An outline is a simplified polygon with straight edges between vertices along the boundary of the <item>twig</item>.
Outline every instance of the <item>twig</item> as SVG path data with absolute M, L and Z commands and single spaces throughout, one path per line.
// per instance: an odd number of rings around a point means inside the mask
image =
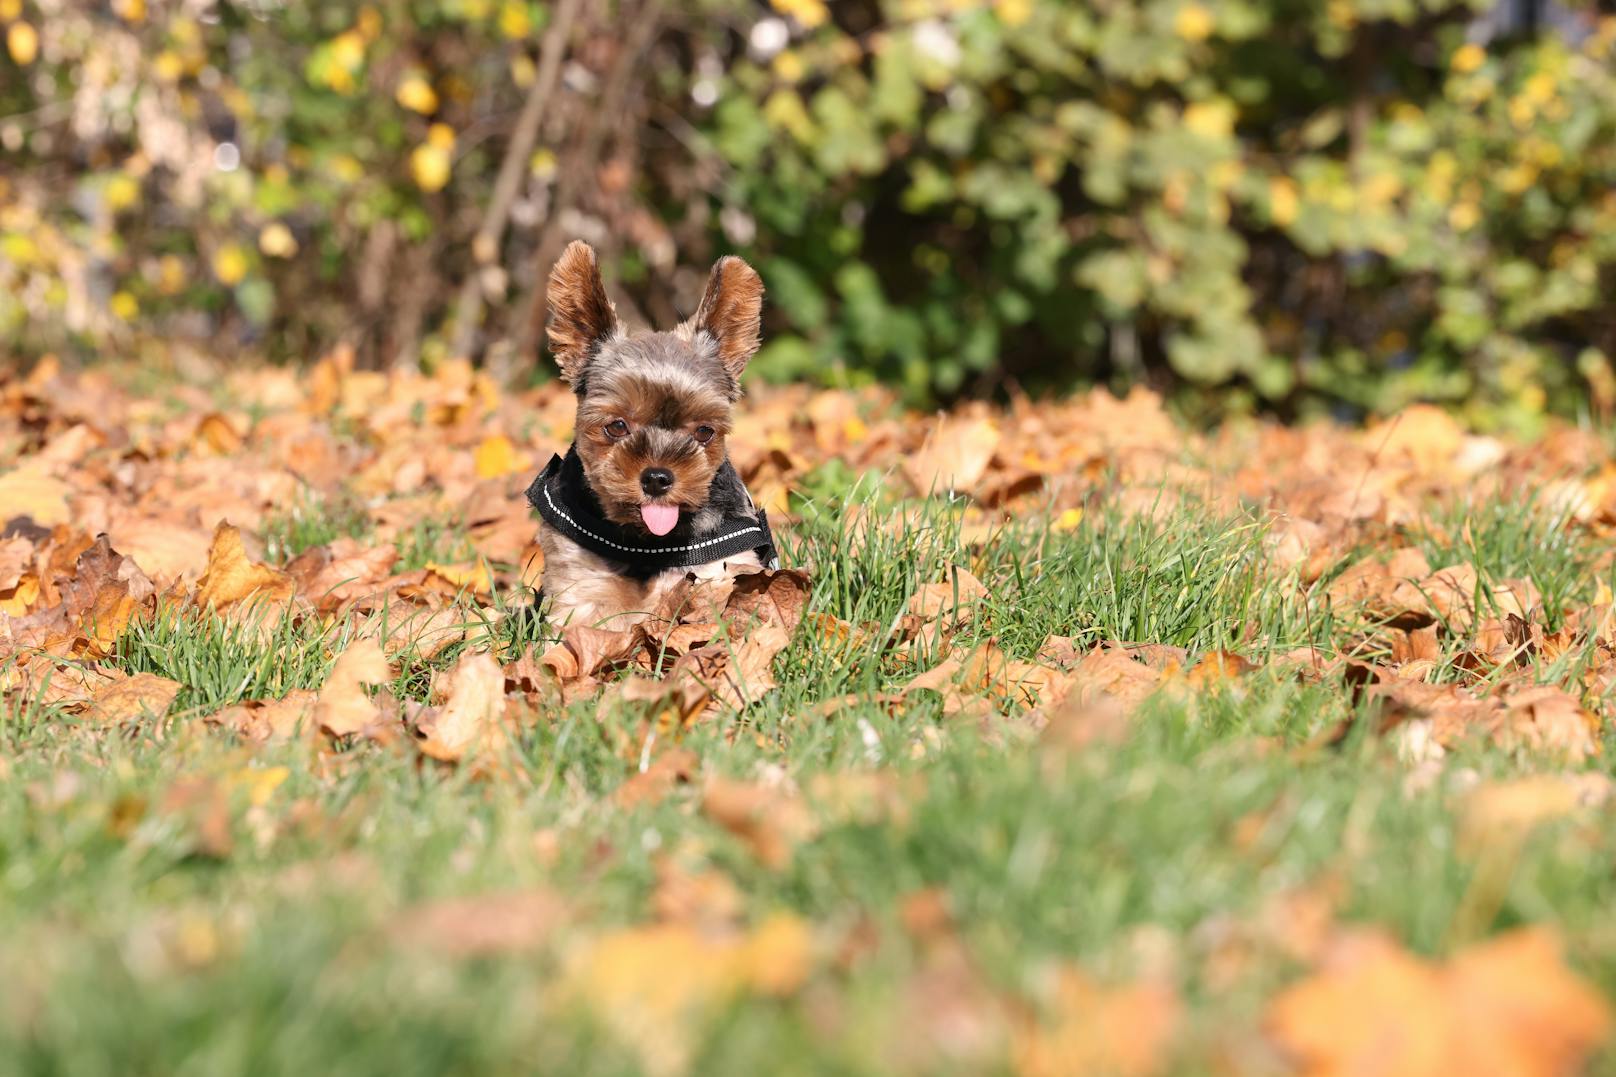
M 545 286 L 547 265 L 555 258 L 556 228 L 563 214 L 570 208 L 584 180 L 594 176 L 596 161 L 605 139 L 608 122 L 619 114 L 633 76 L 640 71 L 640 58 L 660 28 L 662 0 L 646 0 L 635 14 L 632 28 L 617 59 L 594 115 L 594 120 L 586 130 L 576 158 L 562 171 L 550 213 L 541 228 L 534 252 L 535 265 L 530 293 L 525 304 L 527 315 L 519 327 L 514 354 L 523 357 L 533 355 L 547 316 Z
M 483 305 L 481 269 L 498 262 L 499 251 L 512 206 L 536 143 L 539 128 L 559 78 L 562 57 L 582 0 L 561 0 L 542 41 L 539 66 L 532 86 L 511 135 L 487 210 L 472 243 L 473 267 L 461 287 L 456 309 L 451 355 L 465 356 L 471 351 Z

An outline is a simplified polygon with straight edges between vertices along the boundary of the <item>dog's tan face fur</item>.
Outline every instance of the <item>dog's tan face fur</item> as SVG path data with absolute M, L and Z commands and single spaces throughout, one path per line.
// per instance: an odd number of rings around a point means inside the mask
M 740 394 L 739 377 L 758 346 L 763 285 L 756 272 L 742 260 L 730 256 L 716 262 L 695 316 L 670 331 L 626 335 L 605 293 L 592 248 L 580 241 L 571 244 L 553 269 L 548 287 L 550 347 L 578 400 L 575 444 L 589 483 L 609 521 L 649 533 L 641 510 L 646 504 L 676 506 L 682 514 L 702 511 L 715 474 L 725 459 L 733 404 Z M 664 468 L 672 481 L 663 491 L 654 476 Z

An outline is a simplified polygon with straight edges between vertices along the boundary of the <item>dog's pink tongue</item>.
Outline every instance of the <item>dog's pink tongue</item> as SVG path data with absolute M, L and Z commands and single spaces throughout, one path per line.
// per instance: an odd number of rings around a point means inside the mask
M 672 531 L 679 521 L 679 508 L 674 505 L 651 503 L 641 504 L 642 518 L 646 526 L 654 535 L 663 536 Z

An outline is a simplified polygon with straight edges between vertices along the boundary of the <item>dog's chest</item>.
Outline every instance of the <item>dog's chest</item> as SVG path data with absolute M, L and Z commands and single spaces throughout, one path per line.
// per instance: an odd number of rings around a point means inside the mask
M 755 552 L 748 552 L 705 565 L 667 570 L 643 579 L 622 574 L 620 566 L 588 550 L 541 523 L 539 539 L 544 556 L 542 587 L 549 604 L 548 617 L 559 626 L 570 623 L 620 629 L 646 619 L 659 609 L 672 592 L 691 583 L 714 582 L 763 567 Z

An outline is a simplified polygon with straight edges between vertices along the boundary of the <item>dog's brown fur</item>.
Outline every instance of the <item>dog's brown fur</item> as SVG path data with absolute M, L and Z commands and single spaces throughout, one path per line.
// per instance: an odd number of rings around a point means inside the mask
M 672 488 L 654 500 L 678 506 L 698 531 L 722 516 L 706 504 L 714 478 L 725 459 L 733 404 L 740 394 L 740 375 L 758 347 L 763 285 L 755 271 L 740 258 L 726 257 L 715 263 L 695 315 L 671 331 L 627 335 L 606 295 L 593 249 L 577 240 L 566 249 L 548 279 L 549 345 L 578 399 L 575 443 L 586 477 L 608 521 L 646 533 L 639 508 L 647 499 L 641 480 L 647 468 L 666 468 L 673 476 Z M 654 609 L 669 588 L 693 575 L 698 579 L 758 567 L 755 554 L 638 581 L 622 573 L 618 567 L 547 528 L 540 528 L 545 559 L 544 586 L 553 620 L 623 624 Z

